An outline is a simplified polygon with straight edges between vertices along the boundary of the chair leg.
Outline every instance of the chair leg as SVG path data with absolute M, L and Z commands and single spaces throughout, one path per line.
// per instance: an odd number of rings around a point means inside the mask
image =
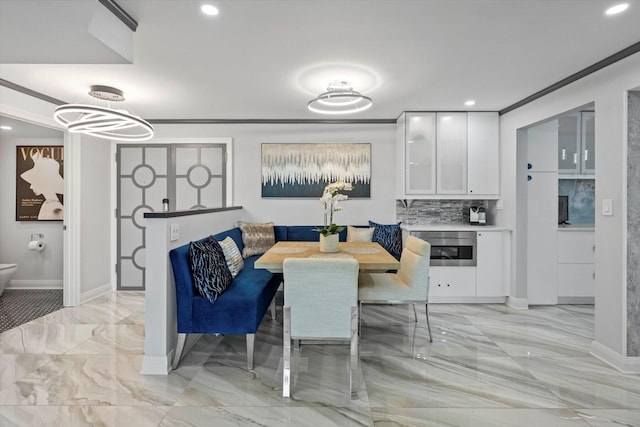
M 274 297 L 271 302 L 270 309 L 272 322 L 276 320 L 276 308 L 275 297 Z
M 291 314 L 289 306 L 283 306 L 283 398 L 290 398 L 291 367 Z
M 358 322 L 358 335 L 361 336 L 361 325 L 362 313 L 363 303 L 361 302 L 359 302 Z
M 185 344 L 186 340 L 187 334 L 180 333 L 178 336 L 176 348 L 173 359 L 171 368 L 176 369 L 181 359 Z
M 246 334 L 247 356 L 247 364 L 248 370 L 253 370 L 254 368 L 254 352 L 255 334 Z
M 417 323 L 418 321 L 417 314 L 415 306 L 415 304 L 412 304 L 414 315 L 414 322 Z
M 431 333 L 429 321 L 428 308 L 428 304 L 425 304 L 426 310 L 426 317 L 428 329 L 429 334 L 430 342 L 433 342 L 432 338 L 432 334 Z
M 358 384 L 359 358 L 358 340 L 359 316 L 358 317 L 359 307 L 353 306 L 351 310 L 351 332 L 350 355 L 350 395 L 351 399 L 357 398 Z

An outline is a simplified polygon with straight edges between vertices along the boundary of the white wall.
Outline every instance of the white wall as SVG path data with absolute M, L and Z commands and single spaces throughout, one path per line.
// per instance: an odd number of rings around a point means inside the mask
M 62 288 L 63 282 L 63 234 L 61 221 L 16 221 L 15 217 L 16 209 L 16 145 L 39 145 L 52 146 L 63 145 L 62 131 L 59 138 L 13 138 L 3 135 L 0 145 L 0 208 L 0 263 L 18 263 L 18 269 L 9 287 L 42 288 Z M 31 234 L 40 233 L 44 235 L 45 249 L 40 252 L 27 250 L 27 245 L 31 238 Z
M 64 250 L 64 293 L 65 305 L 74 305 L 91 298 L 111 289 L 109 271 L 113 263 L 110 257 L 109 249 L 111 228 L 108 215 L 112 212 L 109 195 L 110 171 L 110 156 L 104 154 L 103 147 L 94 144 L 101 143 L 107 151 L 110 144 L 106 141 L 98 141 L 93 138 L 85 136 L 65 136 L 65 217 L 64 224 L 68 226 L 63 239 L 66 244 Z M 57 129 L 61 128 L 53 118 L 55 105 L 4 87 L 0 85 L 0 114 L 48 126 Z M 11 238 L 8 243 L 15 244 L 20 243 Z M 96 246 L 95 241 L 101 242 Z
M 111 230 L 110 225 L 113 214 L 110 191 L 111 145 L 109 141 L 88 136 L 83 136 L 80 145 L 80 228 L 81 262 L 82 266 L 80 280 L 81 301 L 85 301 L 99 295 L 112 290 L 111 281 Z
M 167 218 L 146 218 L 146 266 L 153 265 L 154 269 L 147 269 L 145 280 L 145 354 L 141 370 L 142 375 L 166 375 L 172 362 L 177 340 L 177 320 L 175 282 L 169 256 L 169 251 L 190 242 L 234 227 L 238 220 L 247 220 L 242 209 L 236 209 L 227 211 Z M 174 241 L 169 240 L 170 228 L 173 224 L 179 228 L 179 239 Z
M 595 264 L 596 274 L 596 342 L 624 356 L 624 341 L 626 334 L 626 272 L 625 248 L 626 214 L 623 210 L 623 202 L 626 198 L 626 178 L 624 174 L 626 163 L 626 91 L 640 85 L 640 54 L 636 54 L 610 66 L 501 117 L 501 184 L 504 209 L 497 212 L 497 224 L 515 228 L 513 248 L 523 248 L 519 241 L 521 232 L 516 226 L 517 215 L 522 212 L 522 207 L 516 205 L 516 186 L 518 150 L 516 134 L 518 129 L 595 101 L 596 127 L 596 216 L 595 220 L 596 256 Z M 613 216 L 601 216 L 599 208 L 603 199 L 613 199 Z M 513 265 L 512 280 L 523 277 Z M 523 285 L 517 282 L 516 286 L 519 290 Z
M 395 124 L 344 125 L 278 124 L 243 125 L 156 125 L 156 138 L 189 138 L 233 137 L 234 185 L 233 204 L 243 206 L 248 221 L 272 221 L 277 224 L 300 225 L 320 224 L 324 221 L 320 202 L 313 199 L 295 199 L 261 198 L 261 143 L 372 143 L 372 164 L 371 199 L 353 199 L 343 205 L 344 209 L 336 214 L 335 222 L 346 224 L 366 224 L 369 219 L 383 223 L 395 222 Z

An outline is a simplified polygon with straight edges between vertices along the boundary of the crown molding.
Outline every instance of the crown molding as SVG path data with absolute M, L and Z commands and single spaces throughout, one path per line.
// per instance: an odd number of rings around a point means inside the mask
M 131 17 L 128 13 L 113 0 L 98 0 L 104 6 L 114 15 L 126 25 L 130 29 L 131 29 L 134 33 L 137 29 L 138 24 L 136 20 Z
M 577 81 L 614 63 L 619 61 L 640 51 L 640 42 L 638 42 L 620 51 L 619 51 L 608 57 L 549 86 L 511 105 L 499 111 L 499 115 L 503 115 L 534 101 L 565 86 Z

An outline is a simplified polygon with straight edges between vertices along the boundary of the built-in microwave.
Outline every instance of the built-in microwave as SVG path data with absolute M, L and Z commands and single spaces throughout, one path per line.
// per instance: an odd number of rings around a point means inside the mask
M 421 232 L 412 232 L 412 234 L 430 243 L 431 247 L 431 266 L 477 266 L 477 260 L 476 250 L 477 246 L 477 235 L 475 231 L 425 231 Z

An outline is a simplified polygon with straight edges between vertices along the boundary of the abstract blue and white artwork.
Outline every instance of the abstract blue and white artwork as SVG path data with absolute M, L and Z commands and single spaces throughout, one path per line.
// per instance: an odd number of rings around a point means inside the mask
M 338 181 L 351 182 L 355 188 L 347 194 L 350 198 L 370 198 L 371 158 L 371 144 L 365 143 L 264 143 L 261 148 L 262 164 L 262 197 L 321 197 L 325 186 L 329 183 Z

